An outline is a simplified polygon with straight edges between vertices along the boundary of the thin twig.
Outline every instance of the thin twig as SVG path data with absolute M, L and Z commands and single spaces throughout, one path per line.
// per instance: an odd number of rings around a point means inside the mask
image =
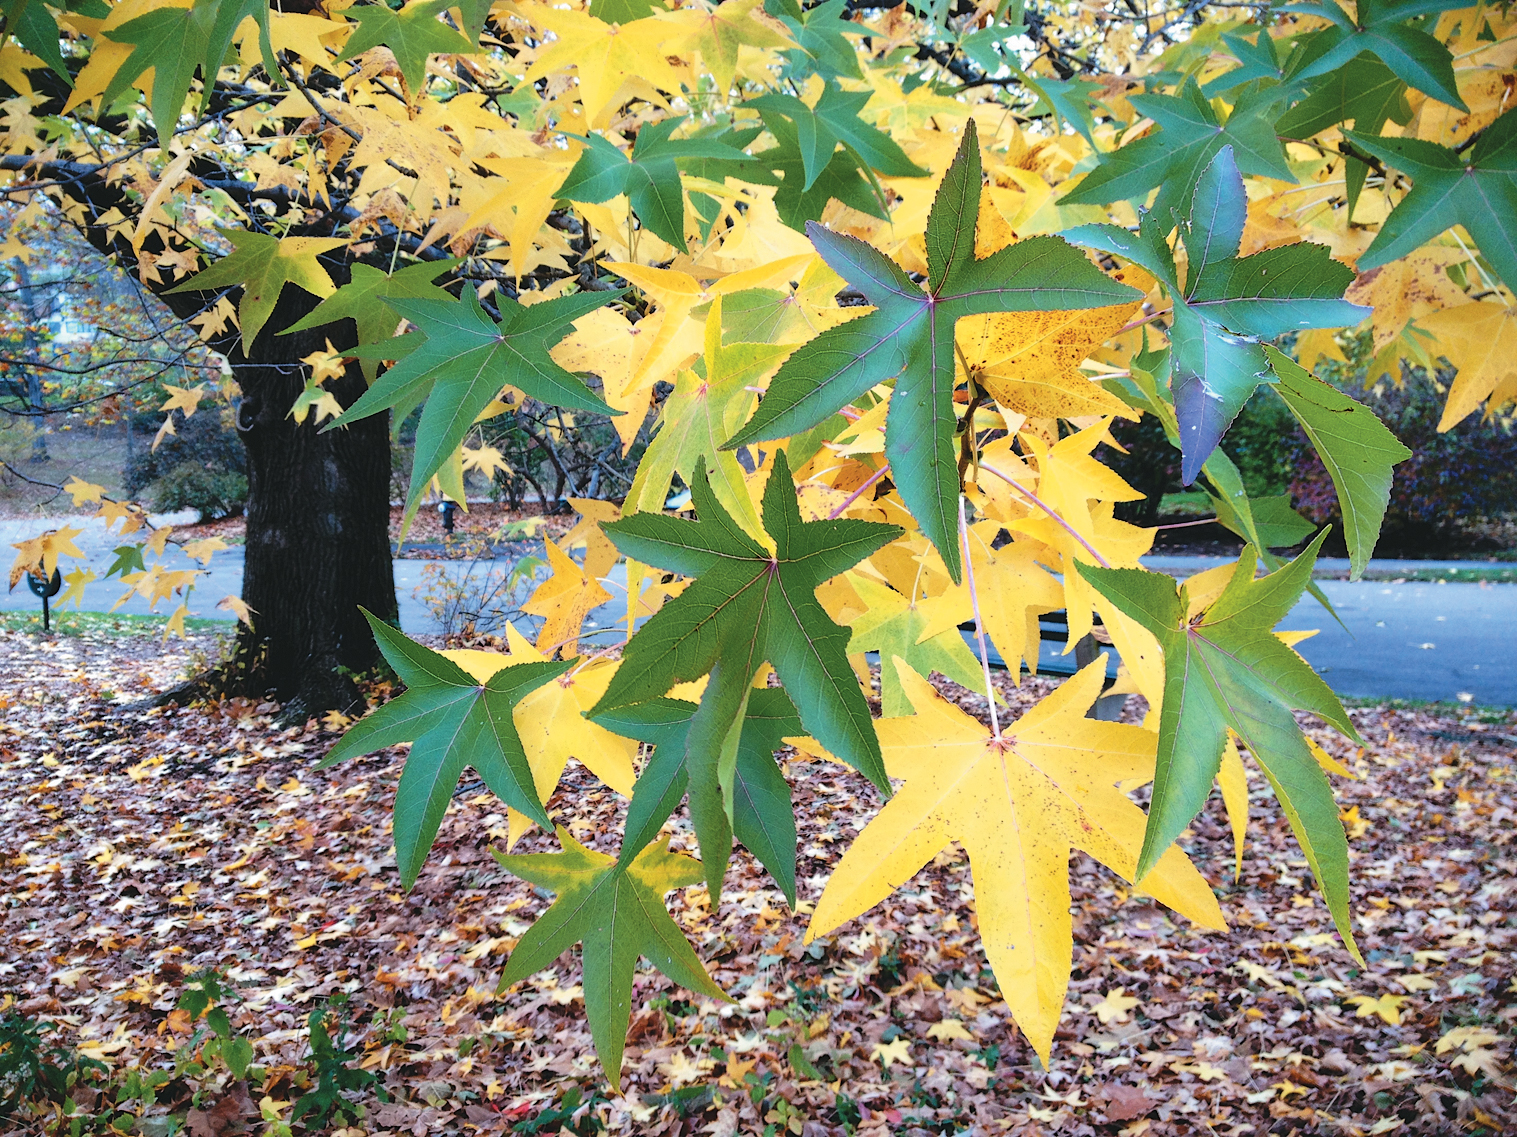
M 891 465 L 887 462 L 877 470 L 847 498 L 828 515 L 829 520 L 838 518 L 843 513 L 861 496 L 888 472 Z
M 1157 530 L 1165 530 L 1199 526 L 1217 523 L 1218 519 L 1214 517 L 1202 519 L 1183 523 L 1177 523 L 1158 525 L 1154 527 Z
M 1119 329 L 1113 336 L 1120 335 L 1145 325 L 1163 316 L 1165 313 L 1162 309 L 1140 319 L 1130 322 Z
M 8 462 L 0 460 L 0 466 L 17 478 L 31 485 L 55 490 L 59 494 L 65 492 L 64 487 L 55 483 L 40 481 L 29 477 L 18 470 Z
M 980 659 L 982 665 L 994 741 L 1000 742 L 1002 737 L 996 705 L 996 695 L 992 680 L 983 625 L 975 582 L 966 516 L 965 497 L 961 492 L 958 502 L 959 525 L 965 563 L 966 582 L 970 595 L 975 625 L 975 632 Z
M 1101 567 L 1111 568 L 1110 563 L 1064 518 L 1040 499 L 1037 495 L 1024 487 L 1013 478 L 996 468 L 982 463 L 980 468 L 995 474 L 1056 521 L 1090 554 Z

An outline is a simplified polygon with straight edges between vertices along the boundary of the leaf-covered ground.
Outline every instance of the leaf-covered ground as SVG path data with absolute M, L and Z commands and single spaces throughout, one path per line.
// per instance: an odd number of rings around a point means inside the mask
M 346 992 L 362 1064 L 381 1076 L 389 1101 L 363 1091 L 366 1118 L 346 1134 L 491 1132 L 774 1133 L 1364 1134 L 1513 1132 L 1517 919 L 1517 715 L 1502 722 L 1375 707 L 1352 712 L 1369 744 L 1362 753 L 1320 730 L 1315 736 L 1360 777 L 1340 785 L 1352 837 L 1356 924 L 1369 967 L 1361 973 L 1339 943 L 1280 814 L 1259 778 L 1242 882 L 1234 881 L 1228 824 L 1214 799 L 1185 842 L 1219 892 L 1233 932 L 1207 935 L 1180 924 L 1081 855 L 1073 860 L 1076 974 L 1048 1072 L 1010 1024 L 975 936 L 967 862 L 946 854 L 868 916 L 808 948 L 797 917 L 740 852 L 719 912 L 699 886 L 670 897 L 676 914 L 734 1003 L 689 998 L 650 970 L 638 977 L 623 1096 L 608 1098 L 594 1062 L 573 958 L 496 998 L 501 962 L 546 899 L 489 858 L 507 831 L 502 808 L 467 778 L 415 892 L 401 895 L 386 832 L 399 753 L 314 772 L 332 733 L 271 726 L 272 705 L 143 712 L 121 706 L 171 682 L 215 642 L 0 633 L 0 642 L 0 1004 L 58 1025 L 50 1040 L 111 1065 L 107 1085 L 144 1134 L 168 1134 L 173 1114 L 198 1135 L 261 1131 L 306 1090 L 309 1010 Z M 237 985 L 230 1022 L 254 1046 L 254 1085 L 231 1085 L 225 1071 L 174 1077 L 152 1095 L 121 1093 L 133 1068 L 171 1070 L 191 1028 L 176 1006 L 186 974 L 216 966 Z M 877 805 L 867 783 L 845 768 L 795 760 L 788 766 L 801 814 L 801 896 L 815 901 L 830 865 Z M 552 805 L 590 846 L 607 845 L 621 801 L 573 765 Z M 1014 708 L 1049 688 L 1045 679 L 1005 690 Z M 3 1125 L 40 1133 L 41 1117 L 21 1112 Z M 107 1099 L 79 1090 L 81 1110 L 100 1110 Z M 517 848 L 549 849 L 539 834 Z

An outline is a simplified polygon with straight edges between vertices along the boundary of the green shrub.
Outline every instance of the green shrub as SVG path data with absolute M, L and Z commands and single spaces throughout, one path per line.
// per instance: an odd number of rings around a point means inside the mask
M 1260 389 L 1250 398 L 1224 437 L 1220 447 L 1237 465 L 1252 499 L 1285 494 L 1294 474 L 1299 444 L 1305 441 L 1283 401 L 1265 387 Z M 1161 425 L 1151 414 L 1136 422 L 1118 419 L 1112 423 L 1111 434 L 1129 453 L 1121 454 L 1109 447 L 1102 451 L 1101 458 L 1146 498 L 1141 501 L 1118 503 L 1117 517 L 1147 527 L 1160 522 L 1162 496 L 1180 492 L 1180 452 L 1168 443 Z
M 54 1028 L 54 1024 L 7 1010 L 0 1017 L 0 1120 L 9 1119 L 27 1105 L 37 1105 L 44 1102 L 63 1103 L 73 1089 L 109 1072 L 101 1061 L 75 1054 L 62 1047 L 44 1045 L 43 1034 Z
M 1496 520 L 1517 510 L 1517 430 L 1510 421 L 1472 417 L 1447 434 L 1437 430 L 1451 373 L 1441 372 L 1435 377 L 1422 368 L 1404 366 L 1401 386 L 1382 379 L 1366 392 L 1363 386 L 1364 365 L 1354 366 L 1357 353 L 1350 350 L 1350 366 L 1324 369 L 1324 374 L 1349 395 L 1367 404 L 1414 455 L 1396 467 L 1379 549 L 1429 554 L 1444 548 L 1479 546 L 1481 542 L 1467 534 L 1471 522 Z M 1343 530 L 1337 498 L 1325 467 L 1304 437 L 1299 436 L 1290 462 L 1297 470 L 1289 488 L 1299 511 L 1316 523 L 1333 522 L 1336 535 Z
M 240 472 L 211 470 L 186 463 L 176 467 L 147 486 L 145 496 L 150 507 L 154 512 L 167 513 L 192 508 L 199 512 L 202 520 L 233 516 L 245 507 L 248 494 L 248 479 Z
M 361 1054 L 343 1044 L 349 1027 L 344 997 L 333 998 L 329 1007 L 314 1009 L 308 1017 L 311 1053 L 308 1058 L 317 1085 L 295 1102 L 290 1120 L 291 1124 L 306 1117 L 307 1128 L 324 1126 L 334 1121 L 351 1124 L 361 1119 L 364 1112 L 360 1104 L 343 1095 L 373 1086 L 380 1101 L 388 1101 L 376 1075 L 355 1065 Z
M 154 511 L 165 512 L 194 508 L 204 520 L 239 514 L 247 502 L 246 454 L 227 413 L 208 405 L 188 418 L 175 414 L 176 434 L 164 436 L 156 450 L 144 447 L 130 458 L 124 475 L 127 492 L 143 499 Z M 162 420 L 156 413 L 134 416 L 133 429 L 156 432 Z

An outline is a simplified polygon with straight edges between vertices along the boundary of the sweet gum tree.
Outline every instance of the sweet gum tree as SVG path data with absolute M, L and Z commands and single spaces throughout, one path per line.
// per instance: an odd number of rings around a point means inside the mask
M 1339 702 L 1274 628 L 1306 590 L 1323 533 L 1287 564 L 1273 553 L 1312 532 L 1285 500 L 1251 501 L 1218 440 L 1256 389 L 1283 400 L 1333 477 L 1356 575 L 1374 548 L 1401 446 L 1368 410 L 1311 374 L 1342 330 L 1369 321 L 1377 350 L 1371 377 L 1398 380 L 1401 360 L 1454 365 L 1443 427 L 1517 400 L 1517 115 L 1509 110 L 1517 26 L 1507 8 L 1422 0 L 1166 8 L 1018 2 L 889 7 L 787 0 L 289 4 L 244 0 L 6 0 L 4 193 L 23 210 L 58 213 L 159 295 L 232 369 L 251 482 L 241 644 L 220 689 L 271 690 L 303 713 L 351 703 L 345 672 L 386 656 L 407 689 L 352 728 L 328 760 L 411 742 L 394 824 L 402 877 L 414 882 L 466 766 L 510 807 L 512 837 L 573 814 L 553 792 L 570 757 L 630 799 L 616 855 L 581 846 L 559 825 L 560 854 L 498 855 L 509 870 L 559 896 L 509 957 L 507 985 L 584 943 L 586 1008 L 609 1078 L 616 1081 L 638 957 L 694 990 L 719 994 L 662 902 L 668 890 L 704 882 L 716 904 L 736 840 L 795 901 L 795 814 L 775 753 L 783 744 L 851 766 L 882 805 L 816 903 L 810 934 L 822 935 L 883 900 L 951 841 L 968 850 L 983 945 L 1018 1024 L 1046 1058 L 1070 973 L 1068 852 L 1076 846 L 1203 926 L 1226 922 L 1207 883 L 1173 843 L 1217 782 L 1240 835 L 1246 818 L 1245 755 L 1277 793 L 1350 953 L 1347 846 L 1327 775 L 1335 764 L 1298 729 L 1297 710 L 1357 737 Z M 476 424 L 538 405 L 610 416 L 626 446 L 654 414 L 654 434 L 623 504 L 592 507 L 529 608 L 544 619 L 535 645 L 512 629 L 506 653 L 428 650 L 395 631 L 387 529 L 390 427 L 420 407 L 407 515 L 433 490 L 461 499 L 464 467 L 493 468 Z M 1151 415 L 1246 553 L 1182 586 L 1138 567 L 1154 532 L 1114 519 L 1113 505 L 1140 497 L 1099 458 L 1111 421 Z M 1103 665 L 1086 667 L 1021 719 L 971 718 L 925 682 L 933 670 L 991 692 L 987 650 L 1036 666 L 1038 614 L 1064 609 L 1075 645 L 1099 622 L 1124 661 L 1115 689 L 1147 698 L 1141 727 L 1092 718 Z M 578 639 L 616 561 L 625 560 L 627 642 L 593 655 Z M 173 536 L 158 531 L 127 585 L 166 599 L 195 584 L 151 559 Z M 15 574 L 69 565 L 67 527 L 22 544 Z M 667 848 L 662 825 L 687 799 L 700 859 Z M 872 717 L 864 650 L 879 650 L 883 718 Z M 196 413 L 198 388 L 172 394 L 168 416 Z M 140 526 L 132 504 L 101 501 L 104 515 Z M 1123 792 L 1153 780 L 1147 816 Z

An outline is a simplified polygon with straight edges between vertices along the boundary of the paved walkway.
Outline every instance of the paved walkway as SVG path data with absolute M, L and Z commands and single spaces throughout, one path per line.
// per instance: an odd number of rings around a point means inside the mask
M 1318 584 L 1340 613 L 1342 627 L 1314 599 L 1306 596 L 1281 625 L 1286 628 L 1320 630 L 1297 648 L 1340 695 L 1450 701 L 1465 696 L 1482 705 L 1517 705 L 1517 583 L 1400 582 L 1381 580 L 1321 580 Z M 214 608 L 223 596 L 240 594 L 243 551 L 235 546 L 215 555 L 190 602 L 193 615 L 229 619 L 229 613 Z M 414 634 L 438 630 L 434 617 L 417 596 L 427 561 L 396 560 L 395 573 L 402 628 Z M 122 539 L 105 534 L 101 526 L 82 519 L 68 523 L 86 530 L 77 540 L 95 571 L 102 577 Z M 1184 577 L 1225 562 L 1225 558 L 1155 557 L 1145 560 L 1149 568 Z M 1372 561 L 1373 575 L 1389 577 L 1401 572 L 1469 567 L 1471 562 L 1447 561 Z M 122 590 L 114 581 L 95 581 L 87 589 L 86 609 L 106 611 Z M 0 520 L 0 550 L 39 531 L 36 521 Z M 592 615 L 603 625 L 612 625 L 625 609 L 617 578 L 625 567 L 612 570 L 614 600 Z M 36 610 L 39 602 L 22 585 L 9 594 L 0 593 L 0 608 Z M 135 597 L 118 610 L 133 614 L 148 612 L 145 602 Z M 1347 571 L 1347 563 L 1326 559 L 1319 563 L 1328 571 Z M 169 567 L 191 567 L 182 553 L 173 552 Z M 467 563 L 443 562 L 453 574 L 466 571 Z M 191 517 L 165 519 L 182 525 Z

